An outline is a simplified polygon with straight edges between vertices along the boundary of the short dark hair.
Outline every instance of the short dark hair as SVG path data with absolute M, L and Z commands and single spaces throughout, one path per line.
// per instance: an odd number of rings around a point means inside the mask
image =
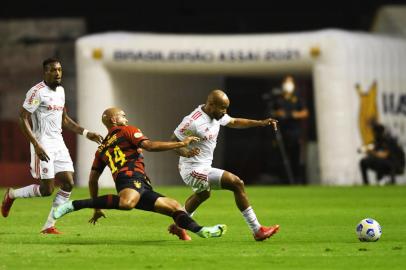
M 60 63 L 60 60 L 54 57 L 50 57 L 52 58 L 48 58 L 43 61 L 43 70 L 45 71 L 48 65 L 52 63 Z

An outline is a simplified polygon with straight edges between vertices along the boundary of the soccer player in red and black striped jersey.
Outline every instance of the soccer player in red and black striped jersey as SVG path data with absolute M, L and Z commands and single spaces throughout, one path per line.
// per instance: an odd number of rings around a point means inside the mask
M 107 209 L 130 210 L 134 208 L 155 212 L 172 217 L 177 225 L 182 228 L 189 230 L 204 238 L 215 237 L 220 237 L 225 233 L 226 225 L 222 224 L 209 227 L 203 227 L 198 224 L 188 215 L 177 201 L 171 198 L 166 197 L 154 191 L 151 185 L 150 181 L 145 172 L 144 159 L 142 153 L 142 149 L 149 151 L 165 151 L 187 146 L 192 143 L 199 141 L 198 137 L 190 136 L 179 142 L 170 142 L 152 141 L 141 132 L 137 127 L 128 125 L 128 121 L 124 112 L 118 108 L 110 108 L 104 111 L 102 118 L 103 123 L 109 132 L 96 152 L 89 179 L 89 188 L 91 199 L 70 201 L 56 208 L 54 212 L 54 218 L 57 219 L 68 213 L 85 208 L 95 208 L 93 217 L 88 221 L 95 224 L 100 217 L 106 217 L 101 209 Z M 110 168 L 113 177 L 118 195 L 110 195 L 98 196 L 98 181 L 106 165 Z M 191 156 L 198 152 L 197 148 L 192 148 L 190 154 Z

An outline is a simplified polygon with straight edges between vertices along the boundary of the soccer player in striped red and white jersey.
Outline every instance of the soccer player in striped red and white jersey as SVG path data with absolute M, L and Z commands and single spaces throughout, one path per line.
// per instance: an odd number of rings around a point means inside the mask
M 53 201 L 50 213 L 41 231 L 43 234 L 61 234 L 55 227 L 55 220 L 52 216 L 53 209 L 64 202 L 68 201 L 74 184 L 73 177 L 74 168 L 70 155 L 62 136 L 62 127 L 84 136 L 88 139 L 100 143 L 102 139 L 101 135 L 87 130 L 81 127 L 69 117 L 65 108 L 65 94 L 64 89 L 61 84 L 62 76 L 62 67 L 60 61 L 55 58 L 50 58 L 43 61 L 43 73 L 44 79 L 29 90 L 20 111 L 20 126 L 24 134 L 30 143 L 31 157 L 31 173 L 34 178 L 40 180 L 40 184 L 34 184 L 24 187 L 16 189 L 8 188 L 3 199 L 1 210 L 3 217 L 7 217 L 14 201 L 18 198 L 43 197 L 52 195 L 54 188 L 54 182 L 55 178 L 60 181 L 61 187 Z M 30 124 L 31 119 L 32 127 Z
M 191 215 L 198 207 L 202 203 L 210 197 L 211 190 L 225 189 L 233 192 L 236 204 L 252 232 L 255 240 L 260 241 L 264 240 L 268 238 L 278 231 L 280 225 L 276 225 L 267 227 L 260 224 L 253 209 L 250 204 L 244 186 L 244 182 L 237 176 L 230 172 L 220 169 L 212 167 L 213 155 L 217 142 L 220 126 L 241 129 L 245 128 L 273 126 L 276 131 L 277 127 L 277 120 L 270 118 L 263 120 L 255 120 L 231 117 L 227 114 L 227 110 L 230 104 L 229 97 L 221 90 L 213 90 L 210 93 L 205 104 L 199 106 L 187 116 L 183 120 L 175 130 L 171 140 L 177 141 L 181 140 L 187 136 L 198 136 L 201 140 L 194 145 L 201 152 L 193 156 L 189 156 L 189 150 L 186 148 L 174 149 L 180 155 L 179 164 L 179 169 L 181 177 L 186 184 L 191 187 L 194 192 L 186 201 L 185 206 L 186 211 Z M 185 232 L 173 224 L 168 227 L 169 232 L 177 235 L 182 240 L 188 240 L 191 238 Z

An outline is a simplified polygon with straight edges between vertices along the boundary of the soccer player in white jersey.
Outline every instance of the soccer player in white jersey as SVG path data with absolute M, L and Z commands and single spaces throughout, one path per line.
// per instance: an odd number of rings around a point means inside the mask
M 43 61 L 43 74 L 44 80 L 40 82 L 31 88 L 26 95 L 26 98 L 21 108 L 19 120 L 21 129 L 30 143 L 31 157 L 31 173 L 33 177 L 40 180 L 40 184 L 34 184 L 17 189 L 8 188 L 4 196 L 1 209 L 3 217 L 7 217 L 11 207 L 15 199 L 19 198 L 42 197 L 49 196 L 53 193 L 55 178 L 59 180 L 61 186 L 54 199 L 50 213 L 40 233 L 49 234 L 61 234 L 55 227 L 55 221 L 52 215 L 53 209 L 63 203 L 68 201 L 74 184 L 73 177 L 74 167 L 69 152 L 64 142 L 62 135 L 62 127 L 66 128 L 78 134 L 83 135 L 90 140 L 100 143 L 103 139 L 101 135 L 87 130 L 81 127 L 69 117 L 65 108 L 65 96 L 64 89 L 61 85 L 62 73 L 62 69 L 60 61 L 55 58 L 50 58 Z M 30 124 L 30 118 L 32 123 L 32 128 Z
M 185 202 L 185 209 L 190 216 L 197 208 L 202 203 L 209 198 L 211 190 L 225 189 L 233 192 L 236 204 L 253 234 L 255 241 L 261 241 L 270 237 L 279 230 L 279 225 L 276 225 L 267 227 L 260 224 L 253 209 L 250 204 L 244 186 L 244 182 L 237 176 L 227 171 L 212 167 L 213 154 L 216 146 L 218 134 L 221 126 L 233 128 L 244 128 L 273 126 L 276 131 L 278 121 L 270 118 L 263 120 L 255 120 L 239 118 L 232 118 L 227 113 L 230 102 L 226 94 L 220 90 L 213 90 L 208 96 L 206 103 L 197 107 L 193 112 L 186 116 L 175 130 L 171 140 L 181 141 L 187 136 L 195 136 L 201 138 L 200 142 L 195 143 L 194 147 L 201 151 L 197 155 L 191 154 L 190 149 L 185 148 L 181 148 L 174 150 L 180 155 L 179 166 L 180 175 L 185 183 L 191 187 L 194 192 Z M 171 224 L 168 229 L 170 233 L 175 234 L 182 240 L 192 240 L 184 229 L 179 228 L 175 224 Z

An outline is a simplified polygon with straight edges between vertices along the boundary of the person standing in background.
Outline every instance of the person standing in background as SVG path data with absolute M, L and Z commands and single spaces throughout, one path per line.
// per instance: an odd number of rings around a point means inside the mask
M 284 150 L 290 166 L 287 167 L 291 170 L 293 180 L 293 184 L 305 184 L 305 179 L 303 166 L 301 161 L 302 151 L 304 143 L 303 138 L 303 131 L 301 121 L 308 118 L 309 114 L 308 110 L 298 95 L 294 78 L 289 75 L 282 80 L 282 91 L 273 104 L 271 115 L 277 119 L 280 127 L 279 131 L 282 136 Z

